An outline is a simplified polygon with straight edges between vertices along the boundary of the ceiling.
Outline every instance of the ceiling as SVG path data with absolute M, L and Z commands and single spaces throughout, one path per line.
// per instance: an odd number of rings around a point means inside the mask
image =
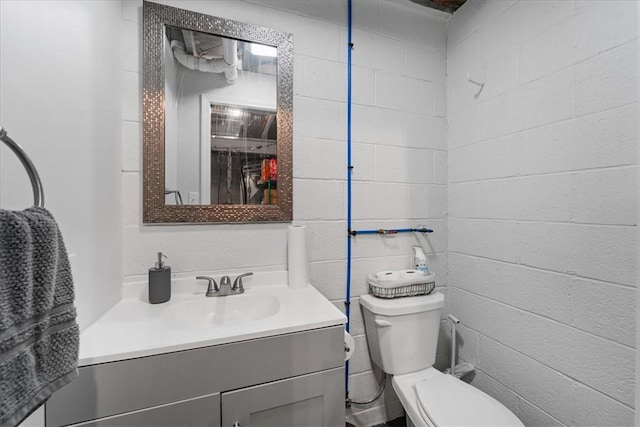
M 451 13 L 455 12 L 459 8 L 468 0 L 409 0 L 415 3 L 424 6 Z

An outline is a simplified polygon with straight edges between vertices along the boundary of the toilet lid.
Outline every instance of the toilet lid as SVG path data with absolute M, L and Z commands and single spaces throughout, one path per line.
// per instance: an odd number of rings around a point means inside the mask
M 523 426 L 522 422 L 510 411 L 496 400 L 470 385 L 450 375 L 439 375 L 434 378 L 418 382 L 415 386 L 419 408 L 422 415 L 427 417 L 430 422 L 436 426 L 444 427 L 455 426 Z

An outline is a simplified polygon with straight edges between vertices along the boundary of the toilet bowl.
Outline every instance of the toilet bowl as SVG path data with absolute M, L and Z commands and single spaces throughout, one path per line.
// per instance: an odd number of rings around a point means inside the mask
M 435 359 L 440 322 L 440 313 L 444 303 L 444 296 L 439 293 L 429 295 L 389 299 L 383 299 L 368 295 L 360 296 L 360 304 L 363 308 L 366 333 L 372 360 L 381 369 L 392 376 L 392 385 L 406 412 L 408 426 L 426 427 L 475 426 L 523 426 L 522 422 L 509 410 L 496 400 L 474 387 L 450 375 L 444 374 L 433 367 Z

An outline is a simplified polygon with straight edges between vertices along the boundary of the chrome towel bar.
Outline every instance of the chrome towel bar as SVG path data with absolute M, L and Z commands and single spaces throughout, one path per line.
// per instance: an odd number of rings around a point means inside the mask
M 0 127 L 0 139 L 17 155 L 27 172 L 33 189 L 34 199 L 34 206 L 40 207 L 44 207 L 44 194 L 42 184 L 38 173 L 34 165 L 29 157 L 21 147 L 21 146 L 11 139 L 4 128 Z

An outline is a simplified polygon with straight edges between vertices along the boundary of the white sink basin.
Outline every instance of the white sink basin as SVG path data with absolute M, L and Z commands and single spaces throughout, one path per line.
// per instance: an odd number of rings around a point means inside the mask
M 280 310 L 280 301 L 276 296 L 269 294 L 242 294 L 222 297 L 210 297 L 200 296 L 196 299 L 178 301 L 168 307 L 161 315 L 163 322 L 169 329 L 180 330 L 209 329 L 220 326 L 232 326 L 257 321 L 277 314 Z
M 81 333 L 79 361 L 80 366 L 85 366 L 147 356 L 267 337 L 344 324 L 346 317 L 311 285 L 301 289 L 293 289 L 287 286 L 287 270 L 276 271 L 258 272 L 245 282 L 245 294 L 220 297 L 205 297 L 206 284 L 195 280 L 193 276 L 176 277 L 172 278 L 172 296 L 169 302 L 161 304 L 149 304 L 147 299 L 148 283 L 146 279 L 124 286 L 122 299 Z M 215 272 L 203 272 L 203 274 L 218 277 Z M 232 277 L 240 273 L 233 272 Z

